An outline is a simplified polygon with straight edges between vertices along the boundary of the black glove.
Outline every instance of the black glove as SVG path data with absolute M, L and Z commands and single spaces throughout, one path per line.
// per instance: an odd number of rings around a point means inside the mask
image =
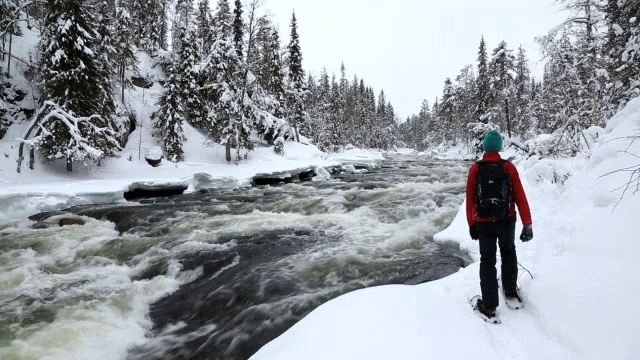
M 479 240 L 479 233 L 476 226 L 474 225 L 475 226 L 471 226 L 469 232 L 470 230 L 470 235 L 473 240 Z
M 533 239 L 533 234 L 532 225 L 525 225 L 523 228 L 520 238 L 523 242 L 527 242 Z

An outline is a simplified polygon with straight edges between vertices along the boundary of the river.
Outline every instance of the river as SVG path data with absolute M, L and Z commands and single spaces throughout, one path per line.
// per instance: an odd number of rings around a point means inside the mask
M 419 284 L 444 277 L 464 266 L 464 259 L 432 242 L 432 236 L 452 221 L 462 202 L 468 163 L 440 161 L 409 155 L 393 155 L 381 167 L 362 174 L 335 175 L 331 181 L 262 186 L 241 190 L 198 193 L 119 204 L 82 206 L 20 220 L 0 222 L 0 359 L 246 359 L 318 306 L 342 294 L 362 288 L 387 284 Z M 79 218 L 86 224 L 58 227 L 62 218 Z

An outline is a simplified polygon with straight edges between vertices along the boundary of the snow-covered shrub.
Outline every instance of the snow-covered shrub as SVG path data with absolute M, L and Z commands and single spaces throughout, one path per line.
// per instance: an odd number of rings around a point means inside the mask
M 535 162 L 531 168 L 526 171 L 526 178 L 531 183 L 538 183 L 545 182 L 563 185 L 570 177 L 572 175 L 570 169 L 564 162 L 545 159 L 540 160 L 535 156 L 530 159 Z
M 525 142 L 523 150 L 527 152 L 529 156 L 538 156 L 542 158 L 550 157 L 559 158 L 576 156 L 579 153 L 588 152 L 593 146 L 604 131 L 602 127 L 594 126 L 579 133 L 572 137 L 566 132 L 558 131 L 551 134 L 542 134 L 531 140 Z
M 278 137 L 274 142 L 274 152 L 278 155 L 284 155 L 284 147 L 285 141 L 283 137 Z
M 477 154 L 483 153 L 483 140 L 486 133 L 491 130 L 499 130 L 498 126 L 492 123 L 469 123 L 467 126 L 468 131 L 471 142 L 472 151 L 473 151 Z
M 578 146 L 581 152 L 588 151 L 595 145 L 600 137 L 606 131 L 601 127 L 597 126 L 593 126 L 583 131 L 579 137 L 578 142 Z

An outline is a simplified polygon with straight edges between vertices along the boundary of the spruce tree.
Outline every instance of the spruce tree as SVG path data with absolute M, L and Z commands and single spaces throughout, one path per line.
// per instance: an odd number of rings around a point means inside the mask
M 236 163 L 241 160 L 240 149 L 243 148 L 249 151 L 253 149 L 253 144 L 249 137 L 254 125 L 255 116 L 247 95 L 243 99 L 242 78 L 244 71 L 243 65 L 234 47 L 231 31 L 225 31 L 226 16 L 220 16 L 220 7 L 216 16 L 221 26 L 216 29 L 216 38 L 205 66 L 207 94 L 207 99 L 209 106 L 208 123 L 211 139 L 227 146 L 227 161 L 231 161 L 231 148 L 236 147 Z
M 176 4 L 175 11 L 175 15 L 173 25 L 173 40 L 172 44 L 174 50 L 182 48 L 180 42 L 184 35 L 183 33 L 188 29 L 192 22 L 193 6 L 193 0 L 178 0 Z
M 268 51 L 269 57 L 270 59 L 268 69 L 268 78 L 269 78 L 267 91 L 272 94 L 277 102 L 272 110 L 274 116 L 281 118 L 285 115 L 286 94 L 285 89 L 284 72 L 280 52 L 280 43 L 278 31 L 273 29 L 271 42 Z
M 216 40 L 228 36 L 232 36 L 232 19 L 231 12 L 228 0 L 218 0 L 216 10 L 212 20 L 214 28 L 214 37 Z
M 124 103 L 125 87 L 132 85 L 126 75 L 128 70 L 133 71 L 137 71 L 137 61 L 134 48 L 131 40 L 133 36 L 133 31 L 132 20 L 127 10 L 122 7 L 117 7 L 115 13 L 114 29 L 112 38 L 114 51 L 114 62 L 116 75 L 121 87 L 121 102 Z
M 517 54 L 515 66 L 515 74 L 516 72 L 515 82 L 514 117 L 517 129 L 520 134 L 531 133 L 531 110 L 530 105 L 531 93 L 531 77 L 525 49 L 521 46 L 520 46 Z
M 296 141 L 300 142 L 300 128 L 303 127 L 306 120 L 306 112 L 304 106 L 305 89 L 304 84 L 304 71 L 302 67 L 302 56 L 299 37 L 297 30 L 297 20 L 294 12 L 292 16 L 291 25 L 291 31 L 290 42 L 288 47 L 289 73 L 289 82 L 287 92 L 287 107 L 288 117 L 295 131 Z
M 243 17 L 243 13 L 241 0 L 235 0 L 234 18 L 233 25 L 233 30 L 234 44 L 239 57 L 242 58 L 243 56 L 244 28 Z
M 166 49 L 166 44 L 167 26 L 166 24 L 167 0 L 130 0 L 128 10 L 133 21 L 134 35 L 133 40 L 137 46 L 145 50 L 153 52 L 159 49 Z
M 457 98 L 455 93 L 453 84 L 450 78 L 447 78 L 444 84 L 443 95 L 439 110 L 440 110 L 440 115 L 444 122 L 440 124 L 445 140 L 454 140 L 453 131 L 453 120 L 457 103 Z
M 48 0 L 49 11 L 45 19 L 40 46 L 40 66 L 45 105 L 41 125 L 44 134 L 41 149 L 43 156 L 49 159 L 66 158 L 67 170 L 71 171 L 73 162 L 91 160 L 99 161 L 102 157 L 115 155 L 119 149 L 117 127 L 113 118 L 115 108 L 104 63 L 98 54 L 97 32 L 94 30 L 92 18 L 83 7 L 84 0 Z
M 197 26 L 197 35 L 198 47 L 201 51 L 202 56 L 205 57 L 208 55 L 211 46 L 213 42 L 213 34 L 212 27 L 211 11 L 209 5 L 209 0 L 200 0 L 198 4 L 198 9 L 196 18 Z
M 158 111 L 152 115 L 154 122 L 155 133 L 162 139 L 163 145 L 169 161 L 176 162 L 184 160 L 183 148 L 184 137 L 182 125 L 185 120 L 184 116 L 185 110 L 183 106 L 183 93 L 181 88 L 180 71 L 177 67 L 171 66 L 169 70 L 169 75 L 165 85 L 166 90 L 159 100 L 158 105 Z
M 506 127 L 508 136 L 512 137 L 512 115 L 511 113 L 512 99 L 514 95 L 515 69 L 515 59 L 505 41 L 502 41 L 493 52 L 488 71 L 490 84 L 490 88 L 489 99 L 492 110 L 492 118 L 496 118 L 500 119 L 500 123 Z
M 202 128 L 206 127 L 207 115 L 204 103 L 201 97 L 200 87 L 198 83 L 198 73 L 194 70 L 199 61 L 199 51 L 197 47 L 196 36 L 193 30 L 182 28 L 180 31 L 181 37 L 179 40 L 180 48 L 178 49 L 177 62 L 174 66 L 177 80 L 180 102 L 185 105 L 184 119 L 196 126 Z
M 627 101 L 640 93 L 640 45 L 640 1 L 630 1 L 608 0 L 605 12 L 609 29 L 604 51 L 608 61 L 609 87 L 609 111 L 608 115 L 612 115 L 621 109 Z
M 483 36 L 479 47 L 478 62 L 477 92 L 477 101 L 476 116 L 477 120 L 486 124 L 488 121 L 487 117 L 488 103 L 488 98 L 490 90 L 490 85 L 488 71 L 488 61 L 486 44 Z

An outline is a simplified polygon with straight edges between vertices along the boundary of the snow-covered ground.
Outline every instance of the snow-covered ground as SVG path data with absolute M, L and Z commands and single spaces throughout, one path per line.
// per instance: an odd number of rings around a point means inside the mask
M 638 190 L 638 172 L 631 172 L 639 167 L 640 141 L 634 142 L 629 136 L 640 133 L 640 99 L 636 99 L 608 123 L 606 131 L 589 157 L 564 160 L 526 160 L 518 163 L 534 217 L 534 240 L 526 245 L 516 239 L 520 264 L 529 271 L 520 270 L 519 283 L 526 306 L 524 310 L 514 311 L 503 305 L 497 310 L 503 321 L 502 325 L 490 325 L 476 318 L 467 301 L 479 291 L 478 262 L 442 280 L 417 286 L 386 286 L 353 292 L 323 305 L 283 335 L 263 348 L 252 359 L 520 359 L 640 359 L 640 309 L 634 305 L 640 291 L 640 283 L 635 272 L 640 245 L 637 222 L 640 205 Z M 457 244 L 478 260 L 478 244 L 470 239 L 464 213 L 462 209 L 449 229 L 436 236 L 437 241 Z M 630 179 L 636 179 L 622 199 L 625 186 Z M 620 169 L 624 172 L 610 173 Z
M 4 139 L 0 140 L 0 174 L 0 218 L 22 216 L 39 211 L 80 204 L 124 200 L 123 193 L 133 187 L 142 186 L 184 185 L 196 190 L 218 188 L 235 188 L 246 186 L 256 174 L 267 174 L 319 167 L 337 166 L 341 164 L 367 165 L 374 166 L 383 160 L 381 153 L 359 150 L 352 150 L 337 154 L 327 154 L 320 151 L 314 146 L 297 143 L 286 143 L 284 156 L 275 155 L 272 147 L 259 147 L 249 155 L 249 159 L 236 165 L 226 163 L 223 146 L 209 147 L 205 145 L 206 137 L 188 124 L 183 125 L 187 139 L 184 146 L 185 161 L 178 163 L 164 162 L 156 169 L 147 164 L 144 155 L 159 145 L 148 130 L 151 126 L 148 116 L 144 116 L 145 121 L 132 133 L 126 146 L 119 157 L 107 160 L 99 167 L 77 167 L 75 171 L 70 173 L 65 170 L 63 163 L 48 163 L 36 160 L 35 170 L 30 170 L 25 162 L 19 175 L 16 170 L 17 149 L 18 143 L 15 139 L 23 137 L 29 123 L 15 125 L 10 128 Z M 138 90 L 130 97 L 140 96 L 138 113 L 154 109 L 151 104 L 144 105 L 142 91 Z M 146 91 L 144 97 L 156 97 L 162 89 L 157 85 Z

